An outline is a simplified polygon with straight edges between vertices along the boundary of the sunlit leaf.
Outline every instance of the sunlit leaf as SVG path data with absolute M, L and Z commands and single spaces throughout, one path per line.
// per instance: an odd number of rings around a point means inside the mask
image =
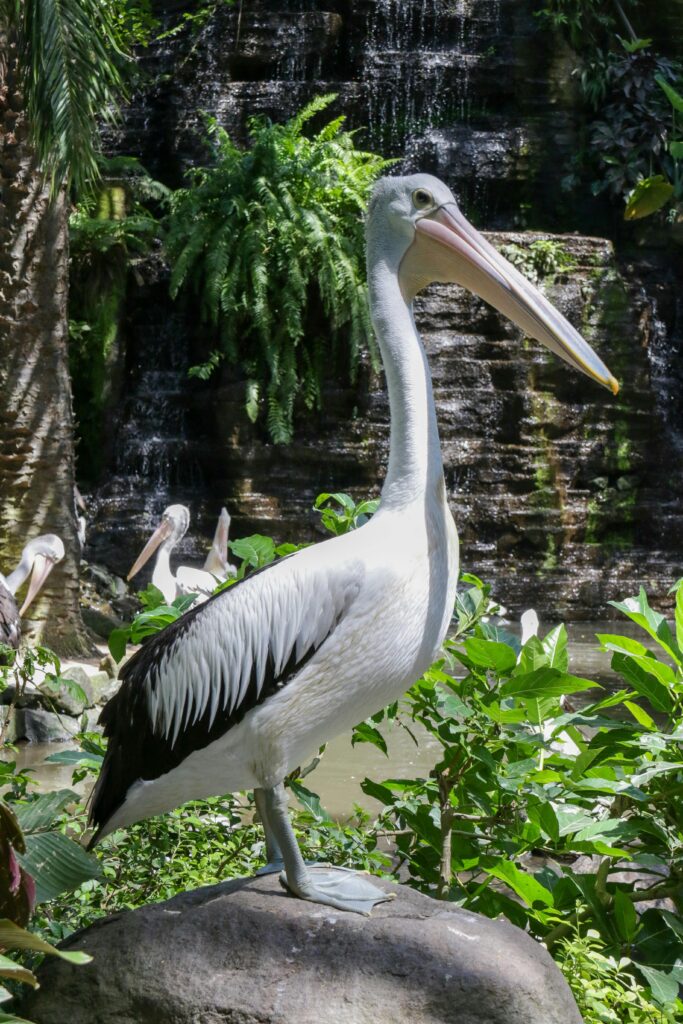
M 57 956 L 62 959 L 75 964 L 85 964 L 91 961 L 92 957 L 82 951 L 65 951 L 57 948 L 39 936 L 30 932 L 7 919 L 0 919 L 0 947 L 7 949 L 17 949 L 30 950 Z
M 502 861 L 493 868 L 486 869 L 487 873 L 505 882 L 527 905 L 531 907 L 539 903 L 545 906 L 552 906 L 553 902 L 552 893 L 532 876 L 518 868 L 511 861 Z
M 674 186 L 661 175 L 657 175 L 638 182 L 629 197 L 624 214 L 624 219 L 628 221 L 644 218 L 658 211 L 670 200 L 674 193 Z

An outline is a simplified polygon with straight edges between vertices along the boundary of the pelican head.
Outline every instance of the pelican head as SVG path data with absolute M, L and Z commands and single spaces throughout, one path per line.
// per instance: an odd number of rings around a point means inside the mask
M 54 566 L 64 558 L 65 552 L 63 541 L 55 534 L 44 534 L 34 539 L 25 546 L 22 552 L 22 562 L 26 561 L 31 567 L 31 575 L 27 592 L 19 614 L 23 616 L 43 586 Z
M 167 507 L 163 513 L 159 524 L 128 573 L 127 577 L 129 581 L 144 565 L 161 544 L 166 542 L 171 549 L 180 541 L 187 531 L 189 526 L 190 516 L 188 508 L 180 504 L 175 504 Z
M 619 384 L 591 347 L 535 286 L 525 279 L 463 216 L 452 193 L 444 183 L 430 175 L 418 174 L 413 176 L 380 179 L 375 186 L 368 217 L 368 245 L 369 259 L 382 254 L 397 274 L 404 299 L 409 303 L 419 291 L 432 282 L 457 283 L 488 302 L 522 329 L 526 335 L 539 341 L 570 365 L 586 374 L 617 395 Z

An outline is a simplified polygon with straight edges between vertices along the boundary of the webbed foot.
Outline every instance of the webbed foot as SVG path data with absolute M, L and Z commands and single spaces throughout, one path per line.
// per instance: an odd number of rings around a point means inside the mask
M 284 871 L 280 876 L 281 885 L 300 898 L 337 909 L 369 916 L 374 906 L 394 899 L 394 894 L 385 892 L 363 876 L 349 869 L 313 866 L 294 884 L 290 883 Z

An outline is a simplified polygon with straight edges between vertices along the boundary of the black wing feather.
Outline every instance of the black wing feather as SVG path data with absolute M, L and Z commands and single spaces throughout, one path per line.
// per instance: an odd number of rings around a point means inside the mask
M 190 754 L 211 744 L 240 722 L 251 709 L 263 703 L 288 683 L 308 661 L 335 629 L 345 609 L 340 609 L 327 632 L 302 651 L 294 643 L 285 664 L 276 672 L 272 649 L 268 650 L 264 672 L 257 675 L 257 665 L 253 664 L 244 696 L 231 711 L 221 705 L 213 717 L 210 699 L 195 722 L 186 722 L 173 743 L 157 728 L 149 710 L 148 689 L 156 690 L 161 684 L 161 668 L 165 658 L 173 657 L 197 619 L 205 616 L 215 601 L 224 603 L 225 626 L 230 626 L 230 604 L 238 590 L 260 573 L 283 563 L 283 559 L 257 571 L 188 612 L 144 644 L 121 670 L 122 687 L 104 708 L 99 720 L 109 741 L 107 753 L 90 804 L 90 823 L 99 829 L 89 844 L 94 845 L 105 825 L 122 805 L 131 786 L 138 780 L 152 780 L 174 769 Z M 210 685 L 221 690 L 229 685 L 229 680 L 213 678 Z M 187 690 L 185 704 L 191 698 Z

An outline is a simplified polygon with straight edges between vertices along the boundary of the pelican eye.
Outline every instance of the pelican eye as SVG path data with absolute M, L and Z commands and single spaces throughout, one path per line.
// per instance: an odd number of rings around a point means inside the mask
M 423 210 L 433 206 L 434 202 L 432 194 L 427 190 L 423 188 L 417 188 L 412 194 L 412 200 L 415 207 L 419 210 Z

